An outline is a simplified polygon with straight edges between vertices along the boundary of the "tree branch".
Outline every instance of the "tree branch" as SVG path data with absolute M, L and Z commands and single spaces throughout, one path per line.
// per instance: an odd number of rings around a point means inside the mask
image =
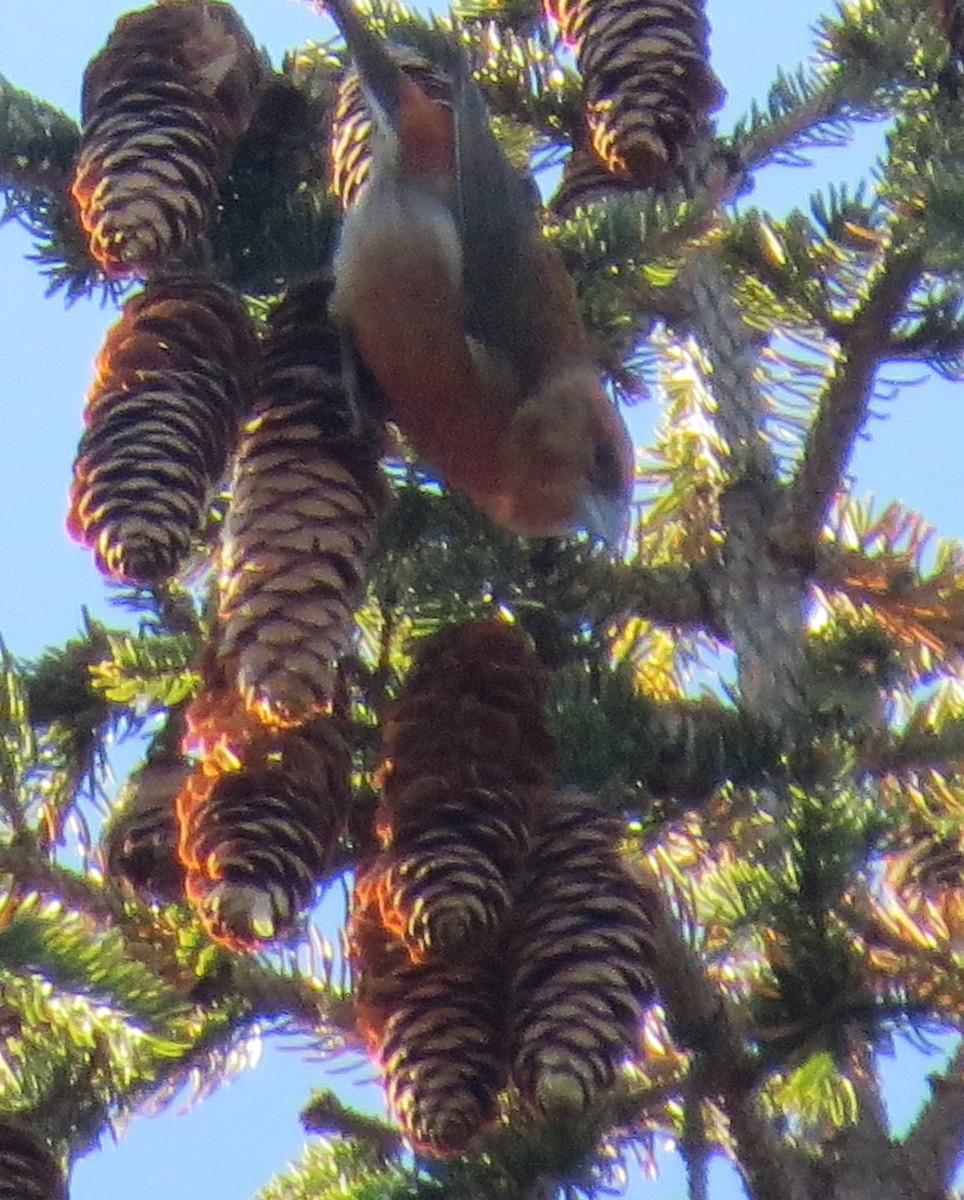
M 921 1196 L 944 1197 L 964 1152 L 964 1043 L 962 1039 L 944 1072 L 930 1076 L 931 1095 L 902 1144 L 907 1173 L 919 1186 Z
M 865 301 L 848 326 L 841 330 L 841 356 L 823 391 L 816 416 L 809 431 L 801 460 L 784 501 L 786 520 L 777 540 L 794 547 L 812 546 L 826 518 L 827 512 L 837 490 L 855 438 L 866 421 L 877 367 L 886 355 L 892 328 L 918 280 L 922 263 L 918 251 L 901 251 L 886 260 Z
M 52 199 L 61 197 L 68 187 L 70 167 L 77 149 L 79 133 L 76 123 L 64 113 L 14 86 L 0 75 L 0 190 L 5 186 L 41 191 Z
M 650 896 L 655 977 L 674 1037 L 697 1053 L 703 1060 L 700 1076 L 707 1090 L 718 1095 L 735 1139 L 738 1159 L 752 1200 L 807 1200 L 807 1161 L 776 1136 L 757 1107 L 754 1094 L 760 1064 L 746 1050 L 722 996 L 712 987 L 691 947 L 686 942 L 664 905 L 656 879 L 643 877 L 642 881 Z

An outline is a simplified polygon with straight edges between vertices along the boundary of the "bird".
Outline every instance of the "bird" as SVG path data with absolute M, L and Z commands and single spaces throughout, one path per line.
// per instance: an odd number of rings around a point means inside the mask
M 486 105 L 460 46 L 439 40 L 438 55 L 452 82 L 450 104 L 432 99 L 395 61 L 386 42 L 374 34 L 348 0 L 318 0 L 339 27 L 354 60 L 372 117 L 372 164 L 364 184 L 344 214 L 334 260 L 333 314 L 358 358 L 384 393 L 388 413 L 418 457 L 501 526 L 527 537 L 556 537 L 582 529 L 614 546 L 624 533 L 633 477 L 633 449 L 625 423 L 605 391 L 571 279 L 559 251 L 542 235 L 532 181 L 510 163 L 494 135 Z

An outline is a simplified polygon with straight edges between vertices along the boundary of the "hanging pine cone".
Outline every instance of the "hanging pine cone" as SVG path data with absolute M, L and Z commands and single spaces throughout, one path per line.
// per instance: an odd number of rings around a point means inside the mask
M 546 0 L 547 12 L 560 24 L 564 37 L 575 46 L 577 62 L 584 81 L 586 112 L 595 151 L 610 171 L 649 187 L 665 189 L 678 178 L 682 152 L 696 141 L 709 113 L 722 101 L 723 91 L 708 63 L 708 25 L 701 0 Z
M 232 499 L 225 526 L 220 584 L 221 654 L 230 661 L 245 702 L 267 723 L 296 724 L 329 706 L 337 662 L 352 640 L 354 611 L 363 587 L 365 562 L 388 494 L 379 466 L 380 433 L 355 410 L 345 393 L 339 336 L 328 315 L 331 281 L 321 277 L 293 288 L 271 318 L 264 359 L 260 396 L 245 428 L 236 461 Z
M 526 887 L 518 905 L 506 954 L 509 973 L 510 1040 L 514 1080 L 525 1102 L 548 1117 L 580 1114 L 613 1085 L 619 1063 L 633 1053 L 643 1007 L 652 998 L 650 923 L 643 891 L 626 875 L 617 850 L 623 827 L 620 819 L 602 811 L 595 799 L 574 791 L 559 793 L 536 835 L 526 872 Z
M 177 798 L 181 858 L 187 871 L 186 892 L 214 939 L 234 949 L 248 950 L 286 934 L 313 899 L 316 888 L 334 864 L 349 808 L 350 755 L 337 721 L 321 717 L 297 730 L 258 733 L 235 745 L 233 764 L 223 748 L 201 763 Z
M 528 829 L 548 795 L 556 757 L 543 706 L 545 683 L 541 666 L 519 630 L 496 621 L 477 621 L 447 628 L 423 642 L 384 734 L 383 800 L 376 820 L 387 851 L 379 891 L 383 922 L 405 940 L 414 958 L 454 958 L 482 953 L 493 944 L 508 908 L 528 846 Z
M 210 493 L 220 482 L 244 412 L 257 348 L 252 324 L 240 299 L 227 288 L 198 276 L 179 274 L 153 280 L 126 304 L 121 319 L 110 331 L 96 362 L 97 373 L 86 403 L 85 426 L 74 469 L 68 526 L 75 539 L 94 550 L 100 570 L 111 577 L 139 584 L 152 584 L 172 577 L 201 527 Z
M 191 771 L 191 764 L 172 747 L 152 757 L 131 776 L 120 798 L 117 809 L 105 828 L 101 842 L 107 874 L 112 881 L 125 883 L 139 896 L 164 903 L 173 903 L 184 895 L 184 870 L 178 855 L 178 831 L 174 800 L 186 783 Z
M 562 176 L 557 189 L 548 204 L 550 211 L 563 218 L 569 217 L 579 208 L 619 191 L 635 190 L 638 186 L 633 180 L 613 174 L 591 147 L 574 147 L 564 163 Z
M 359 77 L 355 69 L 347 69 L 340 81 L 332 115 L 329 143 L 330 188 L 346 209 L 355 199 L 367 175 L 371 158 L 369 143 L 372 125 Z M 437 102 L 448 103 L 451 97 L 451 80 L 425 57 L 410 47 L 390 46 L 390 52 L 395 60 L 429 98 Z
M 362 869 L 357 884 L 349 926 L 349 946 L 354 975 L 354 994 L 359 1028 L 383 1072 L 388 1103 L 400 1124 L 419 1152 L 442 1155 L 463 1151 L 493 1120 L 506 1074 L 501 1022 L 499 975 L 492 960 L 455 964 L 417 964 L 410 961 L 406 947 L 383 926 L 373 885 L 383 873 L 376 861 L 373 876 Z
M 19 1119 L 0 1114 L 0 1200 L 66 1200 L 67 1194 L 65 1182 L 59 1165 L 52 1154 Z
M 83 132 L 72 191 L 93 255 L 109 274 L 145 274 L 198 248 L 217 199 L 217 182 L 229 165 L 235 143 L 249 124 L 265 74 L 265 66 L 243 22 L 231 6 L 218 0 L 159 0 L 158 5 L 120 17 L 107 43 L 86 69 L 82 97 Z

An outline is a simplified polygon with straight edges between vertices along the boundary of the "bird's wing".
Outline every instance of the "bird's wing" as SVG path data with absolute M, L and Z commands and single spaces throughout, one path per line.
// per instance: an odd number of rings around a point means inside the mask
M 479 350 L 515 376 L 524 392 L 530 383 L 528 314 L 524 260 L 528 241 L 537 234 L 533 199 L 523 175 L 510 163 L 494 135 L 482 92 L 471 78 L 464 53 L 454 46 L 451 61 L 457 173 L 457 218 L 462 246 L 466 331 Z

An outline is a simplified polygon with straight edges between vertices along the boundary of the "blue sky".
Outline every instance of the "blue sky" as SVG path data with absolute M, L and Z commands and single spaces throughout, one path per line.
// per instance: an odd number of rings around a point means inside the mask
M 22 257 L 29 244 L 19 229 L 0 228 L 0 400 L 5 414 L 0 458 L 0 558 L 6 585 L 0 592 L 0 630 L 13 652 L 30 656 L 76 631 L 84 604 L 97 615 L 110 616 L 105 588 L 87 553 L 70 544 L 63 527 L 66 493 L 93 356 L 114 313 L 84 301 L 65 311 L 60 299 L 45 300 L 42 278 Z M 325 1083 L 319 1063 L 305 1063 L 292 1047 L 266 1050 L 262 1065 L 187 1114 L 133 1120 L 123 1141 L 83 1160 L 75 1171 L 72 1200 L 122 1200 L 135 1188 L 140 1200 L 246 1200 L 302 1145 L 296 1114 L 312 1087 Z M 859 492 L 872 491 L 880 501 L 898 498 L 927 515 L 945 535 L 964 537 L 964 512 L 960 503 L 960 455 L 964 426 L 959 397 L 951 386 L 932 379 L 881 407 L 887 418 L 874 421 L 851 466 Z M 0 71 L 15 83 L 77 115 L 81 72 L 127 6 L 117 0 L 0 0 Z M 792 66 L 808 53 L 810 23 L 830 5 L 824 0 L 709 0 L 715 65 L 730 94 L 721 120 L 725 124 L 763 93 L 777 65 Z M 784 208 L 793 201 L 801 203 L 820 180 L 855 180 L 865 165 L 873 134 L 861 136 L 860 149 L 822 154 L 819 180 L 794 169 L 772 169 L 759 180 L 752 202 Z M 301 0 L 239 0 L 236 7 L 277 63 L 283 50 L 328 30 Z M 889 1098 L 900 1124 L 906 1120 L 919 1086 L 920 1066 L 912 1054 L 903 1054 L 890 1072 Z M 645 1184 L 645 1194 L 659 1200 L 686 1194 L 679 1173 L 669 1168 L 657 1184 Z M 371 1072 L 360 1063 L 342 1079 L 349 1096 Z M 715 1200 L 728 1200 L 741 1192 L 720 1170 Z M 636 421 L 648 427 L 653 411 L 644 404 Z

